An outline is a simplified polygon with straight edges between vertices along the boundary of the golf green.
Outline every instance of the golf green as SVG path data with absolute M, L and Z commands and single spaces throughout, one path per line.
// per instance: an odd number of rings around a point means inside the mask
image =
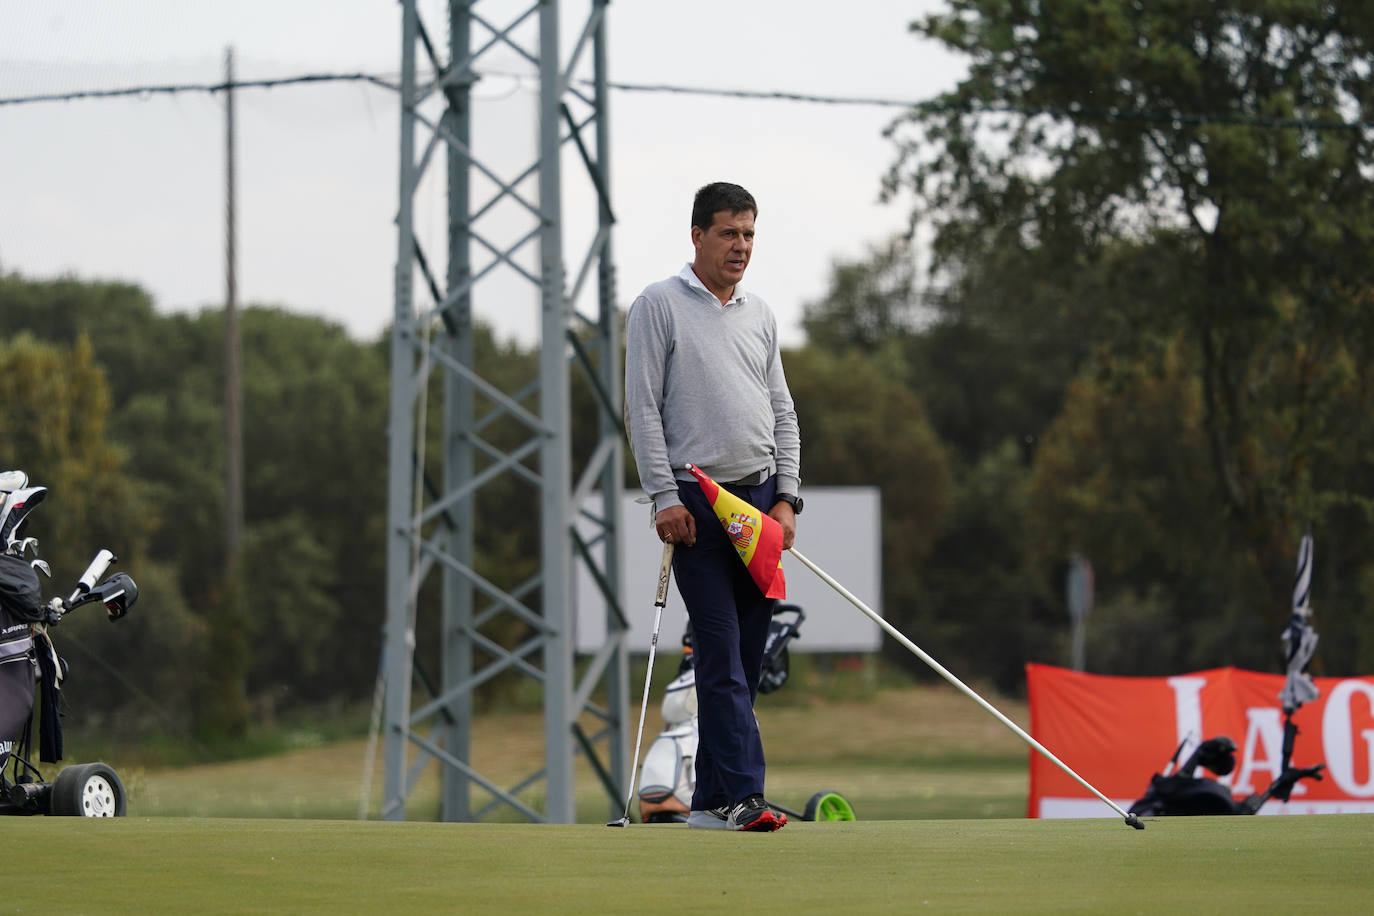
M 11 850 L 4 904 L 12 912 L 261 912 L 642 913 L 692 911 L 767 913 L 936 912 L 977 913 L 1349 913 L 1370 910 L 1369 862 L 1374 854 L 1374 817 L 1366 815 L 1153 819 L 1139 832 L 1117 819 L 797 822 L 772 835 L 698 831 L 677 825 L 566 826 L 135 817 L 120 819 L 5 818 L 3 830 Z

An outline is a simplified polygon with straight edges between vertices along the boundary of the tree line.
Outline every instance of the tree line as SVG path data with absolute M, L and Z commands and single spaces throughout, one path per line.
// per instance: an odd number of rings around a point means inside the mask
M 1228 664 L 1277 672 L 1300 535 L 1314 532 L 1319 672 L 1356 675 L 1374 669 L 1371 437 L 1374 272 L 1369 69 L 1374 21 L 1327 6 L 1283 3 L 1031 4 L 960 0 L 912 29 L 971 57 L 970 76 L 952 91 L 907 111 L 890 126 L 895 158 L 882 186 L 930 242 L 928 263 L 909 239 L 878 240 L 866 256 L 834 265 L 828 286 L 805 310 L 806 344 L 783 355 L 803 431 L 803 486 L 875 485 L 882 491 L 883 612 L 958 675 L 1018 691 L 1025 662 L 1069 663 L 1064 573 L 1073 553 L 1092 561 L 1097 589 L 1085 653 L 1090 671 L 1158 675 Z M 66 621 L 92 718 L 138 726 L 233 731 L 275 709 L 365 699 L 376 677 L 383 606 L 388 376 L 386 340 L 355 342 L 334 324 L 259 305 L 242 313 L 247 519 L 242 595 L 224 587 L 223 315 L 163 315 L 131 284 L 32 279 L 0 276 L 0 466 L 22 466 L 54 492 L 32 523 L 63 589 L 97 546 L 112 546 L 144 588 L 139 608 L 117 628 L 94 619 Z M 523 579 L 537 561 L 537 531 L 515 525 L 481 535 L 477 550 Z M 476 351 L 482 372 L 529 377 L 538 353 L 479 330 Z M 521 489 L 483 488 L 495 511 L 520 519 Z M 592 395 L 574 387 L 574 430 L 593 424 Z M 890 660 L 925 677 L 918 661 L 889 645 Z M 514 631 L 490 634 L 507 646 L 522 638 Z
M 1374 60 L 1374 18 L 1339 4 L 1181 0 L 1152 4 L 1071 0 L 1047 5 L 959 0 L 911 29 L 970 57 L 969 78 L 897 119 L 889 129 L 898 153 L 883 185 L 930 233 L 939 296 L 923 298 L 924 314 L 862 315 L 859 334 L 847 329 L 835 301 L 818 310 L 817 321 L 858 346 L 874 346 L 867 329 L 887 326 L 935 428 L 955 452 L 955 520 L 937 544 L 927 584 L 946 581 L 925 612 L 943 620 L 965 608 L 986 626 L 960 625 L 970 659 L 980 654 L 977 635 L 1011 623 L 1023 638 L 998 641 L 1031 656 L 1047 650 L 1045 622 L 1063 615 L 1063 563 L 1075 551 L 1093 561 L 1099 591 L 1087 645 L 1090 668 L 1118 674 L 1144 674 L 1229 664 L 1274 671 L 1295 573 L 1297 539 L 1310 527 L 1317 543 L 1314 600 L 1323 641 L 1318 664 L 1331 673 L 1360 674 L 1374 662 L 1370 614 L 1370 417 L 1374 208 L 1370 68 Z M 982 552 L 988 574 L 968 578 L 958 556 Z

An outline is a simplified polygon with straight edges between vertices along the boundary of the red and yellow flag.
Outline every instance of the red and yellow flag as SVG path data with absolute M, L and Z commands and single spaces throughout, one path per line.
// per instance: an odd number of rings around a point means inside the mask
M 697 480 L 704 494 L 745 566 L 766 598 L 785 598 L 785 581 L 781 563 L 783 536 L 781 525 L 767 514 L 721 487 L 697 467 L 689 464 L 687 468 Z

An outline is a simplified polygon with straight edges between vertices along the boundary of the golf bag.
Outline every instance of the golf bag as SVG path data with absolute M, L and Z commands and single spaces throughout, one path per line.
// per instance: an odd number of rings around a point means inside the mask
M 647 751 L 641 768 L 639 786 L 639 809 L 642 822 L 686 822 L 696 781 L 694 765 L 698 741 L 697 706 L 694 668 L 691 662 L 690 650 L 685 647 L 684 660 L 679 673 L 667 687 L 661 709 L 666 726 Z
M 38 656 L 39 644 L 32 625 L 41 619 L 42 605 L 36 571 L 21 559 L 0 554 L 0 741 L 9 741 L 19 738 L 30 718 L 34 701 L 34 686 L 39 678 Z M 45 652 L 50 644 L 42 647 Z
M 1161 774 L 1154 774 L 1145 795 L 1134 803 L 1129 812 L 1136 815 L 1254 815 L 1271 797 L 1287 802 L 1299 780 L 1306 778 L 1321 780 L 1324 763 L 1306 767 L 1291 767 L 1294 744 L 1299 731 L 1292 717 L 1299 707 L 1320 695 L 1307 670 L 1319 640 L 1311 624 L 1310 590 L 1312 578 L 1314 543 L 1310 529 L 1300 541 L 1290 621 L 1282 636 L 1286 652 L 1287 679 L 1278 696 L 1285 715 L 1280 773 L 1265 790 L 1237 802 L 1228 787 L 1215 779 L 1193 775 L 1199 765 L 1224 778 L 1234 769 L 1236 745 L 1232 739 L 1224 735 L 1201 742 L 1175 774 L 1169 772 L 1187 744 L 1187 738 L 1176 750 Z
M 1177 772 L 1169 773 L 1187 743 L 1180 744 L 1162 774 L 1154 774 L 1146 793 L 1131 806 L 1129 814 L 1146 816 L 1253 815 L 1272 797 L 1287 801 L 1298 780 L 1305 778 L 1321 779 L 1323 764 L 1302 768 L 1286 767 L 1264 792 L 1253 794 L 1238 802 L 1228 786 L 1216 779 L 1195 774 L 1199 766 L 1224 778 L 1234 770 L 1237 746 L 1229 736 L 1222 735 L 1201 742 Z
M 46 632 L 34 625 L 42 622 L 46 612 L 38 578 L 38 568 L 21 557 L 26 548 L 23 533 L 30 513 L 46 496 L 46 488 L 24 486 L 28 481 L 26 476 L 9 482 L 18 485 L 8 492 L 0 492 L 0 660 L 0 742 L 12 742 L 21 738 L 30 721 L 34 703 L 35 683 L 42 681 L 45 694 L 55 689 L 60 676 L 41 680 L 40 658 L 52 663 L 55 656 Z M 41 742 L 45 761 L 53 744 L 60 750 L 60 737 L 51 733 Z M 0 752 L 0 766 L 9 750 L 7 743 Z M 51 666 L 56 676 L 62 667 L 58 663 Z
M 61 719 L 59 708 L 61 685 L 67 674 L 66 662 L 58 656 L 48 631 L 68 612 L 86 603 L 103 602 L 111 621 L 121 618 L 137 599 L 138 587 L 125 572 L 97 581 L 116 559 L 109 550 L 100 550 L 69 597 L 43 601 L 38 572 L 51 576 L 48 564 L 40 558 L 24 559 L 28 550 L 37 553 L 38 540 L 23 535 L 30 512 L 46 498 L 46 487 L 29 487 L 27 475 L 20 471 L 0 472 L 0 814 L 78 814 L 88 816 L 115 816 L 124 814 L 124 790 L 115 772 L 104 764 L 95 763 L 64 768 L 54 783 L 43 782 L 29 758 L 36 693 L 39 707 L 39 761 L 54 764 L 63 757 Z

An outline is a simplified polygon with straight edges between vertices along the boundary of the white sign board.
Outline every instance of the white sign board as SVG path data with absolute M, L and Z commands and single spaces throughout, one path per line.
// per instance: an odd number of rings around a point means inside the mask
M 871 487 L 808 488 L 804 488 L 805 508 L 798 520 L 796 548 L 881 616 L 881 531 L 879 490 Z M 799 605 L 806 616 L 797 639 L 788 646 L 791 652 L 870 652 L 879 648 L 880 628 L 793 557 L 785 552 L 782 563 L 788 591 L 784 603 Z M 621 603 L 629 622 L 628 647 L 631 652 L 647 653 L 652 636 L 656 582 L 663 549 L 652 528 L 649 505 L 637 502 L 639 490 L 624 494 L 620 514 L 623 585 Z M 576 563 L 575 648 L 580 653 L 596 652 L 606 639 L 606 604 L 584 564 Z M 671 585 L 657 644 L 659 653 L 680 653 L 687 615 L 675 585 Z M 597 526 L 579 517 L 578 528 L 584 538 L 594 539 Z M 601 504 L 596 496 L 583 507 L 588 514 L 595 515 Z M 591 549 L 599 564 L 603 561 L 599 542 Z

